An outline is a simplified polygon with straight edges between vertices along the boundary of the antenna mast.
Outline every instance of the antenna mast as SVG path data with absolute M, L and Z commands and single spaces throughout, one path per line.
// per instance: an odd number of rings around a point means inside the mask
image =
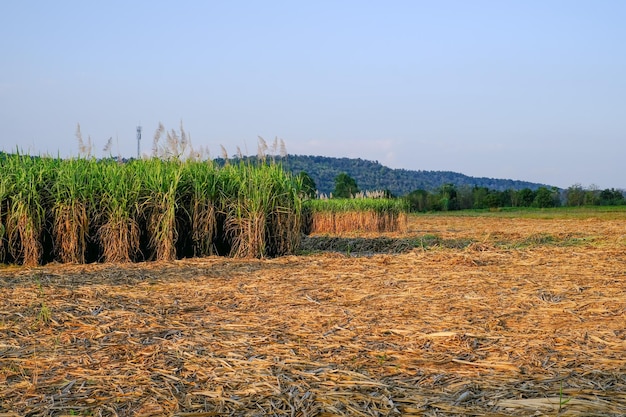
M 142 128 L 141 126 L 137 126 L 137 159 L 140 159 L 140 148 L 141 134 Z

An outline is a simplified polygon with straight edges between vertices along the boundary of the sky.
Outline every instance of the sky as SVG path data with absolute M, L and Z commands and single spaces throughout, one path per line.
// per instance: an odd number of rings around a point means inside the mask
M 206 149 L 212 158 L 222 156 L 221 146 L 229 153 L 256 154 L 259 135 L 269 143 L 282 138 L 289 154 L 359 158 L 377 161 L 392 168 L 459 172 L 471 176 L 521 180 L 563 187 L 626 188 L 624 165 L 626 145 L 626 0 L 516 0 L 306 1 L 140 1 L 21 1 L 3 1 L 0 16 L 0 150 L 67 157 L 79 154 L 76 128 L 79 123 L 84 139 L 92 138 L 94 155 L 100 157 L 109 138 L 114 138 L 110 153 L 127 157 L 137 156 L 136 127 L 142 125 L 141 154 L 151 154 L 154 133 L 161 122 L 167 130 L 180 131 L 181 120 L 195 149 Z

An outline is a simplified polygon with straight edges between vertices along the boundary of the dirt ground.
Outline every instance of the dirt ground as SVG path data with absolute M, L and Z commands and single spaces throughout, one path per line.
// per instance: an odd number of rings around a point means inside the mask
M 431 416 L 626 415 L 626 218 L 540 219 L 432 216 L 412 216 L 406 235 L 311 236 L 315 244 L 339 238 L 360 250 L 323 250 L 312 245 L 302 255 L 263 260 L 241 260 L 215 257 L 166 263 L 75 265 L 51 265 L 35 268 L 0 266 L 0 417 L 81 415 L 108 416 L 348 416 Z

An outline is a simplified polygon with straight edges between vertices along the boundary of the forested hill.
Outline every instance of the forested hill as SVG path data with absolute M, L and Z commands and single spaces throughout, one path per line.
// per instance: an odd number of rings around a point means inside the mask
M 303 171 L 309 174 L 315 182 L 319 191 L 328 195 L 334 188 L 334 178 L 343 171 L 356 180 L 357 184 L 361 190 L 388 190 L 397 196 L 405 195 L 415 190 L 420 189 L 431 191 L 445 184 L 452 184 L 456 186 L 485 187 L 492 190 L 502 191 L 510 189 L 517 190 L 527 188 L 533 190 L 546 185 L 518 180 L 470 177 L 459 173 L 447 171 L 415 171 L 400 169 L 392 169 L 384 166 L 377 162 L 360 159 L 342 158 L 315 156 L 289 155 L 285 157 L 276 157 L 276 161 L 282 163 L 285 168 L 296 174 Z

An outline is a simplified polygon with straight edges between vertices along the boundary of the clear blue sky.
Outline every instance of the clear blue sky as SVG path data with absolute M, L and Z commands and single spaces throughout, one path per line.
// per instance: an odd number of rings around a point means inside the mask
M 159 122 L 177 130 L 182 119 L 195 147 L 208 147 L 213 157 L 219 157 L 221 144 L 233 155 L 238 145 L 246 154 L 256 154 L 258 134 L 270 142 L 277 136 L 283 139 L 290 154 L 358 157 L 377 161 L 394 168 L 457 171 L 468 175 L 526 180 L 564 187 L 575 185 L 626 188 L 626 0 L 526 0 L 338 1 L 39 1 L 3 1 L 0 18 L 0 149 L 67 155 L 77 154 L 76 123 L 80 123 L 83 135 L 92 137 L 96 156 L 100 156 L 109 136 L 117 140 L 112 153 L 130 157 L 136 154 L 135 127 L 140 123 L 144 130 L 142 150 L 147 153 Z

